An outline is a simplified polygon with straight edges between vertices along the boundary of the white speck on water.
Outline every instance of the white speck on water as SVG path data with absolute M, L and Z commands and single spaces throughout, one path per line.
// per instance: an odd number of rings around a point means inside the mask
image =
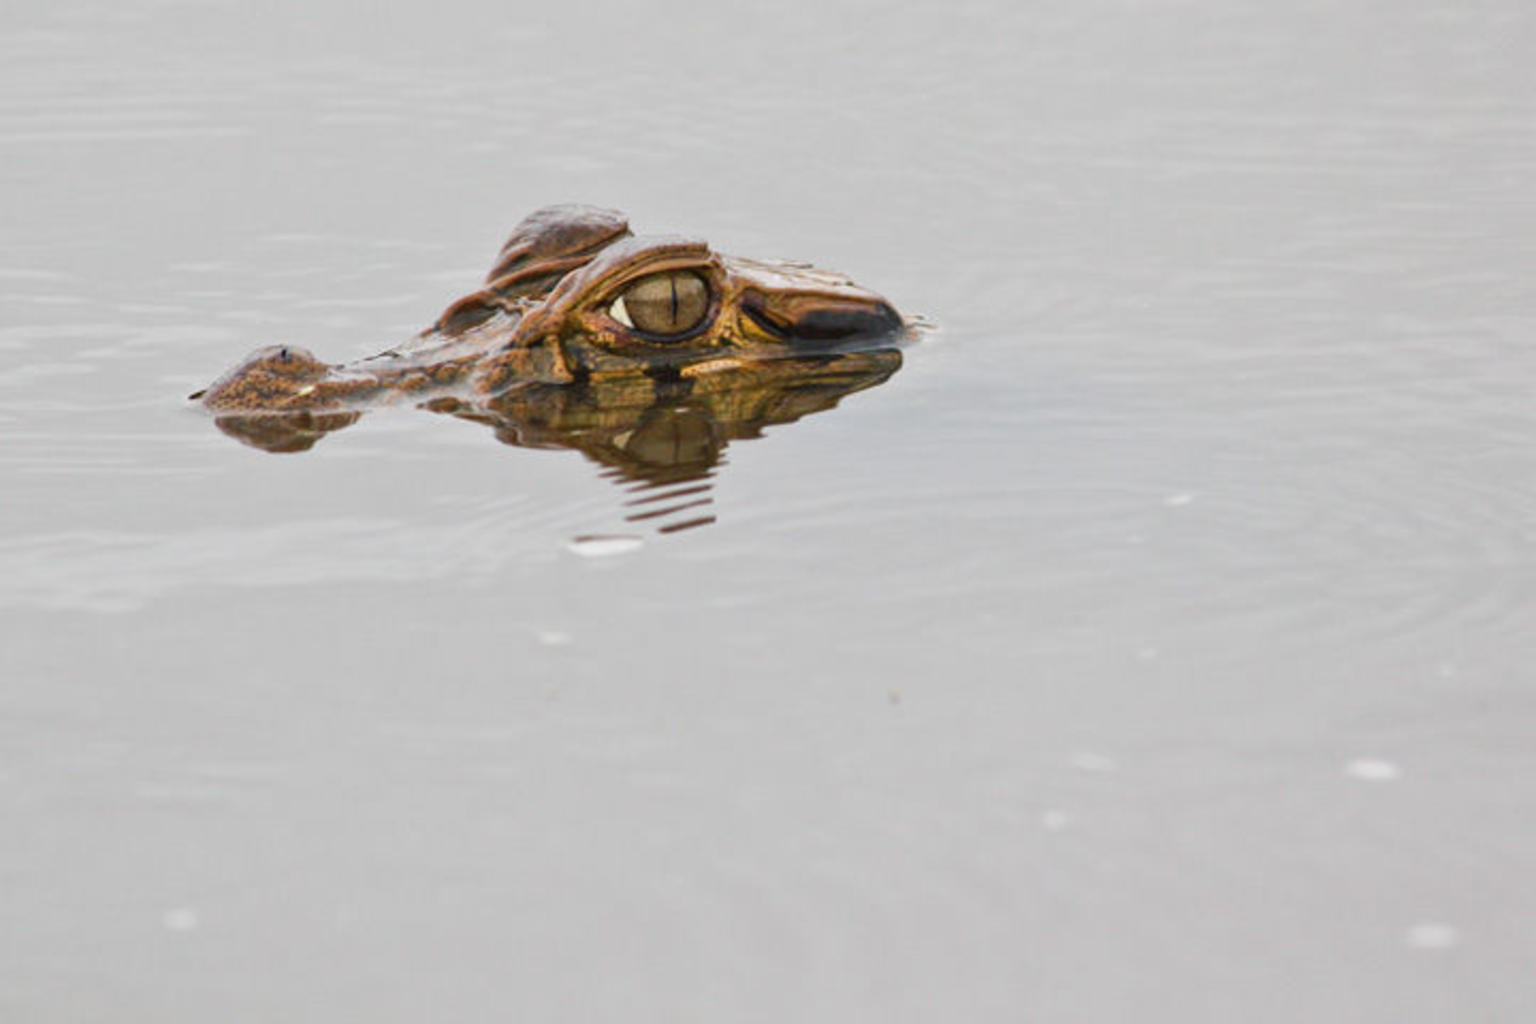
M 1400 768 L 1396 763 L 1382 759 L 1358 758 L 1347 762 L 1343 769 L 1346 776 L 1363 781 L 1381 782 L 1394 781 L 1400 778 L 1402 773 Z
M 1195 500 L 1195 495 L 1192 493 L 1184 492 L 1166 496 L 1163 500 L 1163 504 L 1167 507 L 1171 508 L 1187 506 Z
M 1160 652 L 1156 647 L 1148 647 L 1140 648 L 1136 653 L 1137 659 L 1144 662 L 1150 662 L 1157 659 Z
M 1404 934 L 1404 941 L 1411 948 L 1426 950 L 1442 950 L 1452 948 L 1460 944 L 1461 938 L 1459 930 L 1448 924 L 1432 922 L 1422 922 L 1409 927 Z
M 162 924 L 167 930 L 175 932 L 189 932 L 197 929 L 201 921 L 198 913 L 195 909 L 188 907 L 169 909 L 162 914 Z
M 1055 809 L 1044 811 L 1040 816 L 1040 824 L 1043 829 L 1050 832 L 1061 832 L 1068 826 L 1070 820 L 1068 815 L 1063 811 Z
M 576 537 L 567 543 L 567 548 L 573 553 L 586 558 L 602 558 L 623 554 L 639 549 L 643 543 L 641 537 L 630 535 L 599 535 Z
M 1077 752 L 1071 759 L 1073 766 L 1084 772 L 1101 773 L 1114 772 L 1118 767 L 1118 762 L 1113 758 L 1093 752 Z
M 572 636 L 566 632 L 552 630 L 538 632 L 538 643 L 545 646 L 565 646 L 572 643 Z

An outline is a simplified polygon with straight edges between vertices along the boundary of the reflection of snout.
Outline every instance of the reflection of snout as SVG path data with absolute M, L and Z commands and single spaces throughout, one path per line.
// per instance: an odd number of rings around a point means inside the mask
M 356 411 L 327 413 L 307 411 L 286 413 L 261 413 L 219 416 L 214 419 L 219 430 L 244 444 L 272 453 L 297 453 L 307 451 L 327 434 L 354 424 L 362 414 Z

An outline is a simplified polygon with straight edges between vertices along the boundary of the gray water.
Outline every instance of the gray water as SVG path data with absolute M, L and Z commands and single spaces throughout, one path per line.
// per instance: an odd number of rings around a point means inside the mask
M 1516 1021 L 1536 1014 L 1536 560 L 1536 201 L 1536 14 L 1521 2 L 1143 3 L 420 5 L 403 12 L 330 0 L 266 3 L 10 3 L 0 17 L 0 1021 Z M 376 413 L 298 456 L 238 446 L 183 400 L 251 348 L 285 341 L 340 362 L 406 339 L 478 282 L 512 223 L 558 200 L 619 206 L 641 231 L 694 233 L 728 254 L 806 259 L 838 269 L 937 324 L 888 383 L 728 449 L 710 481 L 710 525 L 668 534 L 626 520 L 626 491 L 579 454 L 502 446 L 481 426 L 407 409 Z

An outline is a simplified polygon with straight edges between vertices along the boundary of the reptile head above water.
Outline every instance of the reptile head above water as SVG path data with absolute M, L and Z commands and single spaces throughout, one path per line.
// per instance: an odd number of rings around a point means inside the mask
M 498 440 L 517 447 L 574 449 L 605 468 L 603 473 L 632 485 L 626 518 L 667 532 L 712 521 L 708 479 L 730 441 L 758 437 L 763 429 L 832 408 L 846 395 L 884 383 L 902 364 L 898 344 L 910 329 L 887 301 L 840 276 L 802 264 L 762 262 L 719 255 L 697 240 L 631 236 L 622 213 L 589 207 L 559 206 L 539 210 L 515 227 L 482 288 L 453 303 L 433 325 L 410 341 L 363 360 L 331 365 L 295 345 L 258 349 L 193 398 L 214 414 L 218 429 L 248 445 L 273 453 L 305 452 L 329 433 L 349 427 L 371 408 L 401 401 L 489 426 Z M 664 524 L 658 516 L 690 516 Z
M 720 255 L 696 239 L 631 235 L 623 213 L 585 206 L 552 206 L 531 214 L 514 229 L 482 288 L 454 302 L 432 326 L 410 342 L 357 362 L 329 365 L 302 348 L 278 345 L 256 351 L 194 397 L 217 414 L 351 411 L 403 398 L 422 403 L 446 398 L 482 403 L 521 388 L 545 385 L 597 387 L 646 379 L 664 386 L 752 367 L 759 383 L 777 367 L 791 380 L 810 362 L 821 363 L 847 353 L 892 346 L 907 326 L 889 302 L 840 275 L 801 264 L 752 260 Z

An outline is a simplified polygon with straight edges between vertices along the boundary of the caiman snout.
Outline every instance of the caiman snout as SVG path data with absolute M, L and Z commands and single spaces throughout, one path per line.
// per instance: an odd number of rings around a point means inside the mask
M 795 347 L 815 350 L 890 337 L 902 329 L 903 322 L 899 314 L 887 303 L 873 296 L 869 300 L 832 298 L 822 295 L 799 295 L 792 293 L 764 293 L 749 291 L 742 296 L 741 312 L 758 327 Z

